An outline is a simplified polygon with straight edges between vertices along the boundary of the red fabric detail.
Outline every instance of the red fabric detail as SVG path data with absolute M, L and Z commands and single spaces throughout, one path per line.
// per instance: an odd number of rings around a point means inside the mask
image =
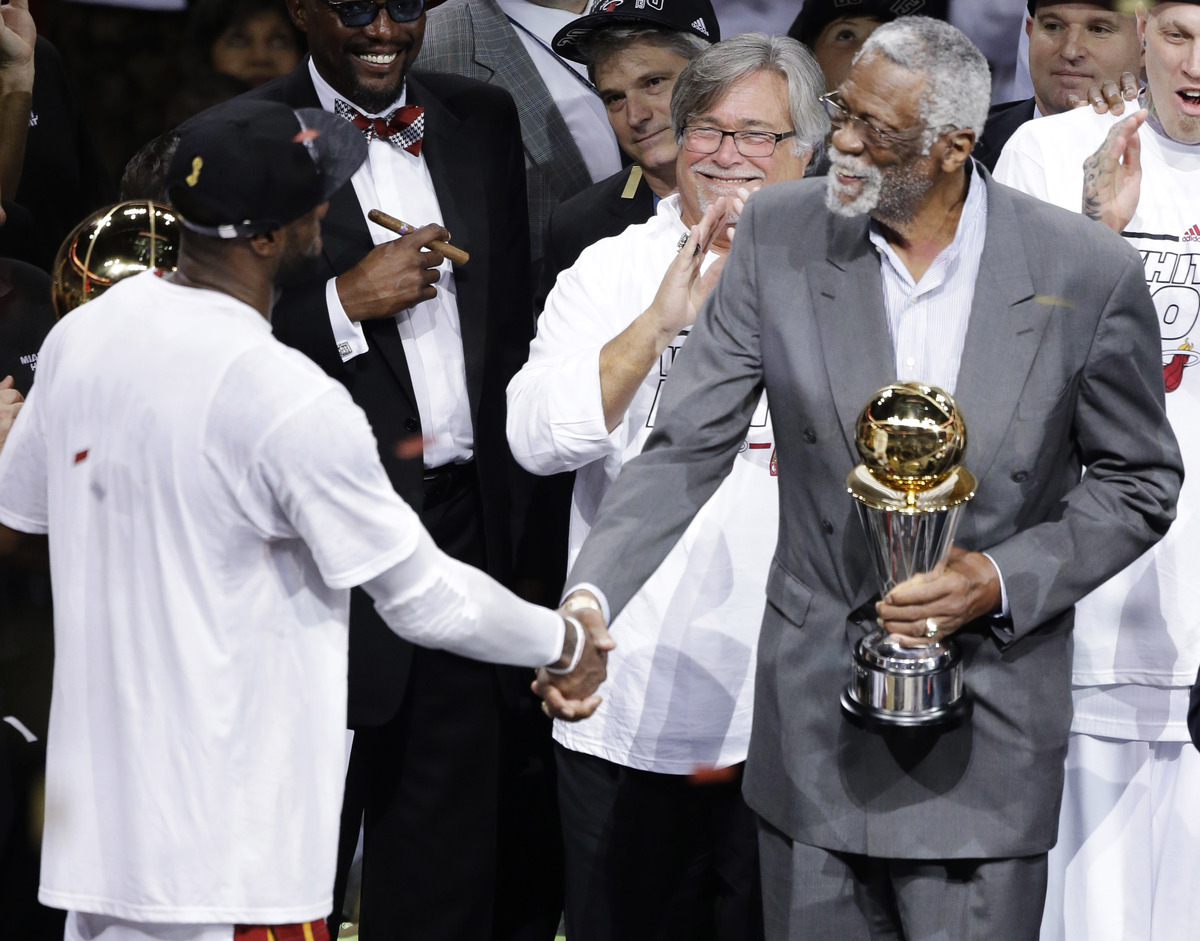
M 264 926 L 235 925 L 234 930 L 234 941 L 308 941 L 309 936 L 305 932 L 306 924 L 290 924 L 288 925 Z M 307 924 L 311 934 L 312 941 L 330 941 L 327 927 L 325 921 L 313 921 Z

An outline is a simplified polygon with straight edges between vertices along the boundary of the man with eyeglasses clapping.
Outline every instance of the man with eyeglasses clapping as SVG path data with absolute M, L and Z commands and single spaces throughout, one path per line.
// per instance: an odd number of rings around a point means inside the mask
M 659 937 L 753 939 L 762 936 L 755 823 L 740 794 L 741 768 L 749 740 L 755 654 L 765 581 L 777 528 L 776 466 L 770 415 L 763 399 L 732 473 L 664 566 L 627 607 L 614 628 L 624 639 L 610 656 L 602 709 L 578 730 L 555 722 L 559 802 L 564 830 L 567 932 L 572 941 Z M 753 33 L 730 38 L 698 54 L 678 76 L 671 100 L 671 123 L 680 146 L 675 169 L 679 192 L 662 199 L 653 218 L 586 248 L 549 293 L 528 362 L 509 385 L 508 439 L 519 462 L 538 475 L 575 470 L 569 556 L 575 558 L 603 496 L 625 463 L 638 455 L 654 427 L 661 391 L 700 305 L 719 276 L 744 197 L 752 190 L 801 178 L 821 148 L 828 124 L 818 101 L 824 79 L 810 54 L 796 41 Z

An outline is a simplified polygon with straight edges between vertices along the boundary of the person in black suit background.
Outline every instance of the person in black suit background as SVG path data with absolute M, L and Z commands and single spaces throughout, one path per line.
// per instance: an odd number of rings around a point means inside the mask
M 1190 697 L 1188 715 L 1188 723 L 1189 731 L 1193 744 L 1200 750 L 1200 673 L 1198 673 L 1197 680 L 1192 690 Z
M 1035 92 L 1032 98 L 998 104 L 991 108 L 982 134 L 972 155 L 992 171 L 1005 144 L 1018 127 L 1037 116 L 1062 113 L 1083 102 L 1091 87 L 1100 87 L 1107 81 L 1115 83 L 1122 73 L 1139 73 L 1141 52 L 1136 33 L 1134 16 L 1112 1 L 1065 3 L 1060 0 L 1028 0 L 1029 14 L 1024 24 L 1029 40 L 1029 69 Z M 1107 104 L 1120 114 L 1120 93 L 1109 92 Z
M 511 572 L 513 466 L 504 433 L 504 388 L 525 357 L 533 328 L 524 166 L 517 112 L 506 91 L 456 76 L 409 72 L 424 38 L 425 16 L 421 0 L 386 4 L 287 0 L 292 21 L 307 35 L 310 56 L 292 73 L 248 94 L 337 112 L 358 124 L 371 141 L 367 164 L 333 198 L 323 226 L 324 253 L 304 281 L 287 286 L 274 312 L 274 332 L 343 382 L 369 419 L 393 486 L 416 509 L 442 550 L 505 581 Z M 351 600 L 349 723 L 356 733 L 350 758 L 333 926 L 340 918 L 342 893 L 362 814 L 364 837 L 361 932 L 364 941 L 383 938 L 490 939 L 496 854 L 500 687 L 494 667 L 400 642 L 380 621 L 366 596 L 356 591 Z M 364 218 L 373 207 L 421 227 L 399 239 Z M 471 260 L 454 270 L 429 243 L 450 234 Z

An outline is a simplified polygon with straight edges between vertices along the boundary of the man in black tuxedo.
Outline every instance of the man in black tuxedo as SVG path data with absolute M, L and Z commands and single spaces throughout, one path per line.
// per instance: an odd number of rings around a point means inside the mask
M 347 387 L 370 421 L 396 492 L 413 506 L 442 549 L 504 581 L 510 570 L 513 467 L 504 434 L 504 386 L 524 360 L 533 330 L 524 165 L 517 112 L 506 91 L 457 76 L 408 72 L 421 47 L 426 19 L 421 0 L 328 3 L 323 0 L 287 0 L 292 19 L 308 36 L 310 57 L 290 74 L 250 94 L 298 106 L 322 107 L 358 124 L 370 141 L 368 161 L 332 199 L 323 227 L 324 252 L 302 281 L 287 286 L 274 311 L 274 330 L 281 340 L 304 352 Z M 357 590 L 351 600 L 349 723 L 356 732 L 349 766 L 334 924 L 337 920 L 361 812 L 365 836 L 360 930 L 365 941 L 382 938 L 490 939 L 496 847 L 500 688 L 492 666 L 400 642 L 379 620 L 368 598 Z M 372 207 L 421 227 L 399 239 L 364 218 Z M 471 254 L 469 264 L 454 268 L 429 243 L 453 232 L 453 243 Z

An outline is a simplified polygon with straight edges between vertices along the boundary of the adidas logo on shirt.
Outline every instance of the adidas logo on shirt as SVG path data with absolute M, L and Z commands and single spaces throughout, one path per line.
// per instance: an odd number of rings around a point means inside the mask
M 692 22 L 691 27 L 701 32 L 705 37 L 709 36 L 709 32 L 702 17 Z
M 1200 241 L 1200 224 L 1193 224 L 1182 237 L 1182 241 L 1187 242 Z

